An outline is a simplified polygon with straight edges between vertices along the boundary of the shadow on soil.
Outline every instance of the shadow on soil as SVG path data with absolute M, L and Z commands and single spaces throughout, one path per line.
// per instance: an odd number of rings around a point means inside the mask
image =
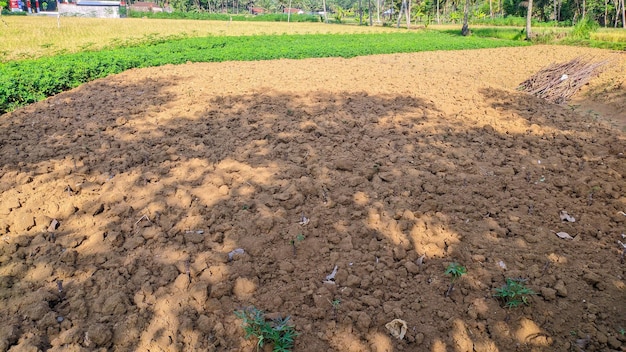
M 0 332 L 0 350 L 35 347 L 44 350 L 254 350 L 255 341 L 246 341 L 234 310 L 253 305 L 275 315 L 291 316 L 299 333 L 295 350 L 381 351 L 402 350 L 508 351 L 514 344 L 520 350 L 549 350 L 591 336 L 587 344 L 599 349 L 607 346 L 606 334 L 624 323 L 624 308 L 613 303 L 624 295 L 623 281 L 608 274 L 625 274 L 615 250 L 614 233 L 625 221 L 615 214 L 623 208 L 624 160 L 615 151 L 625 151 L 625 142 L 597 128 L 577 132 L 578 121 L 567 125 L 566 109 L 548 117 L 532 111 L 539 103 L 509 92 L 485 90 L 485 98 L 506 117 L 527 120 L 528 131 L 521 135 L 447 119 L 433 104 L 411 96 L 316 92 L 303 96 L 274 91 L 201 99 L 185 113 L 173 116 L 171 110 L 180 98 L 166 88 L 177 85 L 174 80 L 121 85 L 98 81 L 2 117 L 0 124 L 1 173 L 0 184 L 0 311 L 5 320 Z M 529 307 L 505 311 L 491 295 L 508 277 L 525 279 L 537 293 Z M 450 262 L 459 262 L 469 269 L 448 298 L 444 296 L 450 280 L 443 273 Z M 397 317 L 406 321 L 408 329 L 403 341 L 391 338 L 384 325 Z M 563 208 L 577 216 L 578 223 L 561 223 L 558 216 Z M 550 231 L 568 231 L 578 239 L 565 243 Z M 335 283 L 322 283 L 336 265 Z

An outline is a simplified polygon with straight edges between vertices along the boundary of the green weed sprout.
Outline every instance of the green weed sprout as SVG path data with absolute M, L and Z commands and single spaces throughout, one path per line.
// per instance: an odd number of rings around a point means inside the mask
M 333 310 L 334 320 L 337 321 L 337 314 L 339 307 L 341 303 L 341 300 L 339 299 L 335 299 L 332 301 L 329 300 L 333 308 Z
M 295 239 L 290 240 L 290 244 L 291 244 L 293 249 L 293 253 L 294 257 L 295 257 L 297 253 L 296 248 L 296 243 L 302 242 L 305 238 L 305 236 L 301 233 L 297 235 Z
M 506 278 L 506 284 L 501 287 L 496 289 L 495 297 L 501 300 L 506 308 L 515 308 L 521 305 L 529 305 L 529 296 L 537 294 L 533 290 L 527 287 L 524 282 L 526 280 L 520 279 Z
M 276 319 L 271 321 L 267 321 L 264 312 L 254 307 L 250 307 L 243 310 L 237 311 L 234 314 L 243 321 L 242 326 L 245 332 L 245 338 L 248 339 L 251 337 L 257 338 L 257 351 L 267 344 L 273 344 L 273 352 L 286 352 L 290 351 L 294 344 L 294 339 L 298 334 L 290 323 L 290 317 Z
M 446 292 L 445 297 L 448 297 L 451 293 L 453 289 L 455 282 L 462 276 L 467 273 L 467 269 L 463 266 L 458 263 L 454 262 L 448 265 L 445 272 L 445 275 L 450 276 L 450 285 L 447 291 Z

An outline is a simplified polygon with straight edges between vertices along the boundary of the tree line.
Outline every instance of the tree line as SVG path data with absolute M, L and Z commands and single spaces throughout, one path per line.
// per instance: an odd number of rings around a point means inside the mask
M 408 13 L 411 22 L 434 23 L 463 23 L 466 13 L 471 21 L 485 21 L 501 19 L 509 17 L 526 17 L 529 4 L 532 10 L 531 16 L 533 21 L 566 26 L 575 24 L 584 18 L 605 27 L 626 27 L 625 20 L 624 0 L 419 0 L 168 0 L 168 4 L 174 11 L 240 14 L 251 13 L 253 8 L 261 8 L 267 13 L 282 13 L 289 8 L 301 10 L 305 13 L 328 16 L 321 16 L 323 20 L 339 22 L 349 19 L 363 23 L 392 23 Z M 167 0 L 157 0 L 163 7 Z

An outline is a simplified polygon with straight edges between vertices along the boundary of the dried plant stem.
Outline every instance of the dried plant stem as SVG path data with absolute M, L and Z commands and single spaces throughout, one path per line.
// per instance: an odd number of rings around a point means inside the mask
M 454 286 L 454 282 L 451 282 L 448 289 L 445 294 L 445 297 L 449 297 L 453 290 Z
M 593 62 L 589 59 L 578 57 L 568 62 L 557 64 L 551 64 L 538 72 L 525 81 L 521 83 L 518 89 L 557 104 L 564 103 L 592 78 L 598 75 L 602 66 L 606 65 L 610 61 L 606 60 L 597 62 Z

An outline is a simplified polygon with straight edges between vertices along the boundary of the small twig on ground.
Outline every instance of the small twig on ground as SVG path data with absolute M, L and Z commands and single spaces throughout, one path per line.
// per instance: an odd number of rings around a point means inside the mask
M 188 260 L 185 261 L 185 265 L 186 275 L 187 273 L 189 283 L 193 282 L 192 281 L 190 271 L 190 261 Z
M 144 215 L 135 222 L 134 226 L 136 226 L 143 220 L 147 220 L 150 224 L 152 223 L 148 217 L 147 215 Z
M 541 276 L 542 275 L 543 276 L 547 271 L 550 265 L 550 263 L 548 260 L 544 265 L 542 272 Z
M 61 300 L 64 299 L 65 293 L 64 295 L 63 284 L 63 280 L 57 280 L 57 286 L 59 297 Z
M 445 294 L 445 297 L 449 297 L 451 293 L 453 290 L 454 286 L 454 282 L 450 283 L 449 287 Z
M 623 264 L 626 257 L 626 244 L 621 242 L 622 241 L 617 241 L 623 248 L 622 247 L 622 252 L 620 258 L 620 264 Z

